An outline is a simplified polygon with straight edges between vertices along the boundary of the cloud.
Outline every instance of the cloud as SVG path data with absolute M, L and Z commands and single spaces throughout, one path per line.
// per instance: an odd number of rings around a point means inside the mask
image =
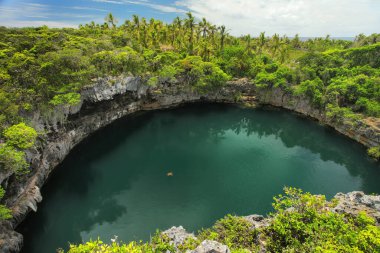
M 144 6 L 157 10 L 161 12 L 168 13 L 184 13 L 187 11 L 175 6 L 165 5 L 152 3 L 147 0 L 139 0 L 135 1 L 131 0 L 93 0 L 91 1 L 98 2 L 116 4 L 122 4 L 129 5 L 127 4 L 135 5 L 139 5 Z
M 81 12 L 67 12 L 57 11 L 57 7 L 36 3 L 20 3 L 10 6 L 0 6 L 0 25 L 10 27 L 34 27 L 46 25 L 53 28 L 62 27 L 78 27 L 79 23 L 86 23 L 92 20 L 99 22 L 103 20 L 103 14 L 101 15 L 86 14 Z M 81 11 L 82 10 L 86 10 L 105 11 L 105 10 L 87 7 L 82 7 L 75 6 L 71 7 L 63 7 L 63 8 Z
M 2 27 L 3 26 L 12 27 L 40 27 L 45 25 L 51 28 L 60 28 L 64 27 L 73 28 L 77 28 L 78 24 L 67 22 L 52 21 L 42 20 L 32 20 L 34 21 L 28 20 L 9 20 L 9 22 L 1 22 Z
M 91 0 L 94 2 L 106 3 L 117 4 L 121 5 L 124 4 L 122 1 L 106 0 Z
M 71 7 L 67 7 L 67 8 L 75 10 L 82 10 L 97 11 L 104 12 L 108 12 L 108 10 L 96 8 L 89 7 L 77 6 L 73 6 Z
M 205 17 L 209 20 L 219 25 L 224 24 L 230 28 L 232 34 L 236 35 L 247 34 L 257 35 L 264 30 L 269 34 L 277 33 L 291 35 L 298 33 L 302 36 L 324 36 L 328 34 L 335 36 L 352 36 L 362 33 L 370 34 L 378 31 L 380 24 L 380 1 L 374 0 L 337 0 L 333 1 L 329 0 L 221 0 L 181 0 L 176 2 L 177 7 L 184 7 L 190 10 L 198 18 Z

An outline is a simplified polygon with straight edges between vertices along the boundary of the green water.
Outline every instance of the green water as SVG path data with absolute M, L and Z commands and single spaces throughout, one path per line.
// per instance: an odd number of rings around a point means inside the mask
M 166 229 L 174 225 L 182 225 L 190 231 L 210 226 L 218 219 L 229 213 L 247 215 L 255 213 L 264 214 L 271 211 L 272 196 L 281 193 L 283 186 L 292 186 L 331 197 L 338 192 L 362 190 L 368 193 L 380 193 L 380 164 L 369 160 L 362 146 L 330 129 L 286 111 L 277 109 L 244 109 L 234 106 L 195 104 L 171 110 L 148 112 L 125 118 L 97 132 L 74 149 L 52 176 L 42 191 L 44 199 L 36 213 L 31 214 L 18 230 L 25 235 L 25 253 L 53 253 L 57 247 L 67 248 L 68 242 L 77 243 L 100 237 L 108 243 L 115 234 L 123 241 L 146 239 L 158 229 Z M 167 172 L 174 172 L 172 177 L 167 176 Z

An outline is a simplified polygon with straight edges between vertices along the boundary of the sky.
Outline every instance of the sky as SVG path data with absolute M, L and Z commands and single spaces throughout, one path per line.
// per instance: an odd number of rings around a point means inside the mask
M 66 0 L 0 0 L 0 26 L 17 27 L 46 25 L 50 27 L 73 27 L 93 21 L 102 24 L 107 13 L 112 12 L 120 24 L 135 14 L 146 17 L 147 19 L 154 18 L 160 19 L 166 22 L 170 22 L 177 16 L 184 17 L 186 12 L 191 11 L 197 19 L 205 17 L 211 22 L 217 25 L 225 25 L 229 30 L 230 34 L 237 35 L 250 34 L 255 37 L 261 32 L 265 31 L 267 35 L 279 34 L 291 36 L 298 34 L 302 37 L 313 37 L 330 35 L 334 37 L 352 37 L 361 33 L 368 35 L 374 33 L 380 33 L 380 0 L 78 0 L 74 1 Z

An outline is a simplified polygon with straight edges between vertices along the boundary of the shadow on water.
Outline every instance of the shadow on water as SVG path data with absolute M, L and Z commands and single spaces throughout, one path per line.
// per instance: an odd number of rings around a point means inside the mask
M 365 149 L 357 143 L 313 121 L 297 116 L 290 112 L 268 107 L 251 110 L 228 105 L 208 104 L 193 104 L 170 110 L 146 112 L 123 118 L 96 132 L 77 146 L 54 172 L 42 191 L 44 198 L 36 213 L 31 214 L 18 229 L 25 237 L 24 253 L 52 253 L 57 247 L 67 247 L 67 240 L 76 243 L 95 237 L 110 238 L 117 233 L 123 240 L 144 239 L 157 228 L 164 229 L 172 225 L 182 225 L 193 230 L 208 226 L 229 212 L 244 215 L 254 212 L 265 213 L 271 210 L 270 203 L 273 195 L 278 194 L 285 184 L 300 187 L 306 187 L 308 191 L 325 194 L 330 198 L 339 190 L 353 189 L 380 193 L 380 166 L 366 156 Z M 330 174 L 320 178 L 307 178 L 315 175 L 320 166 L 328 166 L 325 175 L 331 168 L 333 179 L 340 182 L 341 186 L 328 184 Z M 165 176 L 168 171 L 174 171 L 173 179 Z M 314 168 L 300 168 L 309 165 Z

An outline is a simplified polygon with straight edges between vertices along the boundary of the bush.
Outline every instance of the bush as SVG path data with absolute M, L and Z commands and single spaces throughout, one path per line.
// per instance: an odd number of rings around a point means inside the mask
M 25 149 L 29 148 L 33 146 L 37 137 L 37 133 L 34 128 L 28 126 L 24 123 L 19 123 L 19 124 L 11 126 L 4 131 L 4 136 L 6 140 L 7 145 L 10 145 L 20 149 Z
M 367 152 L 369 156 L 370 156 L 377 160 L 380 160 L 380 146 L 375 146 L 377 147 L 373 147 L 369 148 Z
M 28 165 L 25 159 L 25 153 L 21 151 L 16 150 L 15 148 L 6 144 L 0 144 L 0 164 L 4 165 L 5 170 L 11 171 L 19 173 L 23 173 L 27 166 Z
M 295 88 L 295 94 L 298 95 L 305 95 L 309 98 L 310 98 L 313 104 L 319 107 L 322 106 L 323 92 L 323 85 L 322 81 L 318 78 L 317 79 L 311 80 L 307 80 L 303 82 L 301 82 L 301 84 Z
M 65 94 L 55 95 L 51 101 L 49 103 L 55 106 L 62 105 L 71 105 L 71 106 L 79 104 L 81 100 L 81 95 L 78 93 L 69 93 Z
M 265 229 L 268 250 L 271 252 L 359 252 L 380 252 L 380 228 L 376 226 L 375 221 L 364 213 L 361 213 L 357 216 L 352 216 L 335 213 L 328 210 L 333 204 L 327 201 L 324 196 L 317 195 L 313 195 L 309 193 L 304 193 L 300 190 L 292 188 L 285 188 L 285 195 L 279 195 L 275 200 L 274 206 L 276 213 L 273 214 L 273 221 L 271 225 Z
M 135 242 L 132 242 L 128 244 L 120 244 L 116 242 L 110 244 L 106 244 L 102 241 L 98 239 L 98 240 L 88 242 L 84 244 L 74 245 L 70 245 L 70 250 L 69 248 L 68 253 L 95 253 L 93 252 L 100 253 L 117 253 L 115 252 L 124 253 L 153 253 L 155 252 L 151 247 L 146 244 L 139 244 Z M 63 250 L 59 250 L 58 252 L 63 253 Z
M 12 218 L 12 214 L 10 209 L 8 209 L 5 205 L 1 205 L 0 203 L 0 221 L 6 220 Z M 3 188 L 1 186 L 0 189 L 0 198 L 1 200 L 4 196 L 5 192 Z
M 253 249 L 256 247 L 257 235 L 257 231 L 251 229 L 251 224 L 246 220 L 244 218 L 230 215 L 228 215 L 217 222 L 212 228 L 204 230 L 200 233 L 199 237 L 200 241 L 207 240 L 205 239 L 214 240 L 220 242 L 230 247 L 230 248 L 239 249 L 243 248 L 248 249 Z
M 326 107 L 326 116 L 332 120 L 337 122 L 342 123 L 346 121 L 347 123 L 349 122 L 352 124 L 354 124 L 361 118 L 360 115 L 354 113 L 351 109 L 337 106 L 331 105 L 333 104 L 328 104 Z
M 189 56 L 182 60 L 176 62 L 175 66 L 179 71 L 180 75 L 186 83 L 194 87 L 199 91 L 203 92 L 214 89 L 218 87 L 223 86 L 230 77 L 219 68 L 216 64 L 209 62 L 205 62 L 198 56 Z

